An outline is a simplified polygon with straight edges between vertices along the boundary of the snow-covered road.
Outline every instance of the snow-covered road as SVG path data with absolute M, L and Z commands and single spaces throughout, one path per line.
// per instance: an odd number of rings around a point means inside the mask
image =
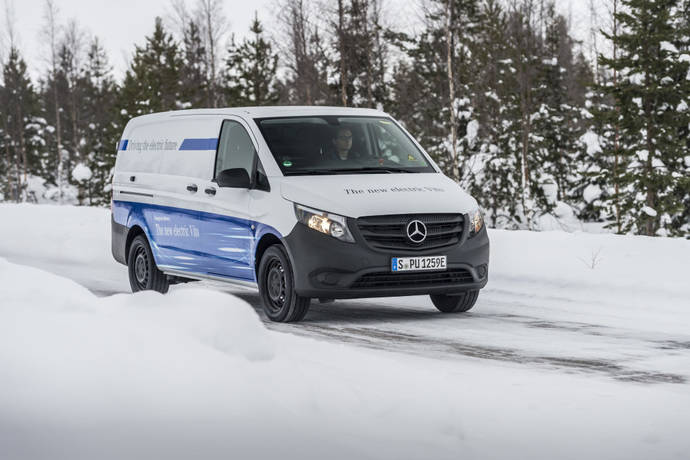
M 570 373 L 594 374 L 630 382 L 687 384 L 690 380 L 690 242 L 606 235 L 512 232 L 491 231 L 492 247 L 492 271 L 489 284 L 481 293 L 478 303 L 472 311 L 459 315 L 441 315 L 426 296 L 338 301 L 322 305 L 315 299 L 305 321 L 299 324 L 278 324 L 269 322 L 261 310 L 258 294 L 205 283 L 193 283 L 227 291 L 239 296 L 253 306 L 269 329 L 330 341 L 445 360 L 467 358 L 500 361 Z M 12 262 L 35 267 L 73 279 L 100 297 L 130 292 L 125 268 L 110 259 L 107 211 L 100 209 L 11 206 L 2 211 L 14 213 L 13 220 L 23 224 L 1 230 L 0 256 Z M 183 289 L 187 286 L 175 286 L 171 289 Z
M 305 321 L 296 325 L 269 323 L 260 311 L 257 293 L 230 291 L 251 305 L 263 321 L 263 327 L 243 301 L 212 291 L 218 287 L 203 282 L 174 286 L 164 298 L 155 293 L 130 294 L 125 267 L 113 261 L 109 251 L 109 212 L 101 209 L 0 204 L 0 458 L 56 458 L 54 452 L 65 450 L 64 458 L 133 458 L 145 451 L 149 458 L 189 458 L 203 452 L 205 458 L 499 458 L 687 458 L 690 442 L 686 435 L 690 414 L 690 241 L 606 235 L 491 231 L 492 253 L 490 280 L 472 312 L 450 316 L 437 312 L 427 297 L 344 300 L 324 305 L 315 300 Z M 271 430 L 272 443 L 264 443 L 266 430 Z M 108 446 L 110 455 L 96 455 Z M 31 270 L 27 265 L 59 276 Z

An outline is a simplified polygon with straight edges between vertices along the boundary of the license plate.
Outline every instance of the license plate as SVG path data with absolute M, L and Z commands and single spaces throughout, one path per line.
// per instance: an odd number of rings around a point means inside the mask
M 391 261 L 391 268 L 393 272 L 428 270 L 446 270 L 446 256 L 425 256 L 423 257 L 393 257 Z

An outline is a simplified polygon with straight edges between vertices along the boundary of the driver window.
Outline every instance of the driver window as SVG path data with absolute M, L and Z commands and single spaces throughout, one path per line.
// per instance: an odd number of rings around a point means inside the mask
M 216 159 L 214 179 L 222 171 L 229 169 L 240 168 L 245 169 L 250 177 L 252 175 L 256 153 L 254 146 L 249 135 L 245 129 L 240 123 L 230 120 L 225 120 L 223 123 L 221 133 Z

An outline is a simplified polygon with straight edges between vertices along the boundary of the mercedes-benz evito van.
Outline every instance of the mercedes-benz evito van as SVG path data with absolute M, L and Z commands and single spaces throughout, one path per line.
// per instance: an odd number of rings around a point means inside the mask
M 113 182 L 112 221 L 112 252 L 115 259 L 127 266 L 132 291 L 153 290 L 165 293 L 170 284 L 195 280 L 223 281 L 258 288 L 266 315 L 273 321 L 298 321 L 304 318 L 312 298 L 328 301 L 334 299 L 385 296 L 430 295 L 432 303 L 444 313 L 469 311 L 488 279 L 489 240 L 477 202 L 445 175 L 413 137 L 387 114 L 376 110 L 327 107 L 259 107 L 247 108 L 184 110 L 140 116 L 129 121 L 119 143 Z

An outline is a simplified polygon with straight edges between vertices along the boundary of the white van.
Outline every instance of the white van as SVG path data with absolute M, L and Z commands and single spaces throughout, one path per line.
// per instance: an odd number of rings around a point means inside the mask
M 113 180 L 112 225 L 112 252 L 115 259 L 128 266 L 130 283 L 133 291 L 150 289 L 166 293 L 170 284 L 195 280 L 216 280 L 258 288 L 267 317 L 275 321 L 298 321 L 305 317 L 312 297 L 328 302 L 332 299 L 429 294 L 434 305 L 442 312 L 461 312 L 470 310 L 488 279 L 489 240 L 477 202 L 441 171 L 416 141 L 393 118 L 377 110 L 327 107 L 259 107 L 249 108 L 185 110 L 140 116 L 128 122 L 119 145 Z

